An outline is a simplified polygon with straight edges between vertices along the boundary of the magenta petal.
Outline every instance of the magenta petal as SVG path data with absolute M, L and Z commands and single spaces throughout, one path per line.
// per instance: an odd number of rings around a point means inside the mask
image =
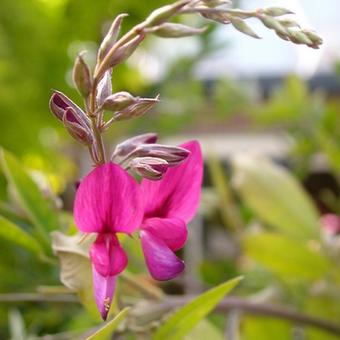
M 184 262 L 176 256 L 172 250 L 163 241 L 146 230 L 142 230 L 140 234 L 144 256 L 147 266 L 152 277 L 157 280 L 163 281 L 172 279 L 181 273 L 184 269 Z
M 203 160 L 200 146 L 197 141 L 191 141 L 180 146 L 191 152 L 187 159 L 179 165 L 168 169 L 162 180 L 156 181 L 145 179 L 142 180 L 141 186 L 145 203 L 145 217 L 151 217 L 178 218 L 188 222 L 192 219 L 197 210 L 200 198 L 203 170 Z
M 158 238 L 162 239 L 165 243 L 172 251 L 176 251 L 182 248 L 186 242 L 188 233 L 186 224 L 183 220 L 176 218 L 147 218 L 143 223 L 141 229 L 146 230 L 150 232 Z
M 85 177 L 78 188 L 75 199 L 74 210 L 75 221 L 77 226 L 81 231 L 86 232 L 102 233 L 117 232 L 131 233 L 140 225 L 143 213 L 143 205 L 141 197 L 139 185 L 129 174 L 118 165 L 113 163 L 107 163 L 96 168 Z
M 116 276 L 108 276 L 106 277 L 97 272 L 94 265 L 92 267 L 93 282 L 95 298 L 96 303 L 99 311 L 103 320 L 106 320 L 109 310 L 111 306 L 113 295 L 115 290 L 116 282 Z
M 92 245 L 90 249 L 90 256 L 91 260 L 95 267 L 97 272 L 106 277 L 107 276 L 117 275 L 123 271 L 127 265 L 128 261 L 126 254 L 123 249 L 120 245 L 115 235 L 111 234 L 100 234 Z

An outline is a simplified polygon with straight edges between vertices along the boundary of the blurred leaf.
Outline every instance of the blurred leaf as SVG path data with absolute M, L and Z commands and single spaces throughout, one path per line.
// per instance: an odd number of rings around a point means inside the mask
M 32 252 L 39 257 L 43 254 L 43 250 L 40 244 L 29 234 L 21 228 L 7 219 L 0 215 L 0 237 L 4 239 L 15 243 L 28 250 Z
M 318 214 L 312 202 L 297 180 L 284 168 L 271 162 L 264 158 L 247 155 L 241 155 L 236 157 L 232 160 L 234 172 L 233 177 L 233 182 L 236 188 L 244 200 L 259 218 L 270 225 L 287 234 L 302 239 L 320 239 L 320 226 L 318 222 Z
M 273 340 L 271 339 L 279 340 L 283 340 L 292 339 L 292 324 L 286 321 L 279 320 L 270 318 L 258 318 L 249 316 L 243 317 L 241 331 L 242 336 L 242 340 Z
M 207 291 L 200 295 L 177 311 L 163 324 L 160 327 L 156 332 L 153 337 L 154 340 L 178 339 L 182 339 L 189 331 L 193 329 L 196 324 L 211 312 L 214 308 L 224 297 L 228 293 L 242 280 L 242 277 L 237 277 Z
M 19 161 L 14 158 L 9 152 L 2 150 L 0 162 L 4 173 L 8 181 L 14 188 L 20 202 L 27 215 L 35 226 L 37 235 L 45 244 L 49 245 L 49 241 L 48 232 L 58 228 L 59 225 L 57 215 L 53 210 L 50 204 L 41 192 L 36 184 L 25 171 Z
M 205 319 L 204 319 L 200 321 L 184 339 L 187 340 L 204 340 L 208 339 L 215 340 L 223 340 L 224 338 L 223 333 L 211 322 Z
M 19 310 L 15 309 L 9 311 L 9 327 L 11 336 L 10 340 L 25 340 L 27 339 L 25 327 L 25 324 L 21 314 L 20 314 Z
M 92 335 L 85 339 L 88 340 L 102 340 L 111 339 L 112 335 L 121 322 L 125 319 L 130 308 L 128 307 L 126 308 L 125 308 L 116 315 L 113 319 L 108 322 L 104 324 L 104 326 L 97 331 Z
M 332 266 L 319 250 L 314 249 L 318 247 L 308 247 L 306 243 L 300 242 L 278 234 L 270 233 L 262 233 L 260 234 L 248 234 L 243 243 L 246 254 L 260 264 L 286 280 L 292 279 L 315 280 L 323 278 L 332 270 Z

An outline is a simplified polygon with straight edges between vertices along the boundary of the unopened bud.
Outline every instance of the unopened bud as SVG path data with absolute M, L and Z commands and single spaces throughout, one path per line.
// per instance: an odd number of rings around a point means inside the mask
M 107 97 L 103 103 L 102 108 L 107 110 L 114 111 L 118 111 L 122 110 L 135 103 L 138 100 L 129 93 L 124 91 L 121 92 L 118 92 L 111 95 Z
M 287 27 L 300 27 L 300 26 L 296 21 L 288 19 L 280 19 L 279 22 L 282 26 Z
M 313 44 L 312 40 L 308 38 L 308 36 L 304 33 L 301 31 L 296 31 L 288 28 L 289 36 L 290 40 L 295 43 L 298 44 L 304 44 L 310 46 L 314 45 Z
M 222 24 L 230 24 L 231 21 L 229 16 L 225 13 L 221 12 L 215 12 L 217 13 L 211 12 L 206 11 L 202 10 L 197 11 L 205 18 Z
M 279 34 L 283 36 L 287 35 L 289 34 L 286 28 L 280 24 L 280 22 L 274 18 L 269 16 L 260 16 L 260 19 L 265 26 L 276 31 Z
M 114 19 L 114 20 L 109 30 L 105 36 L 99 48 L 98 53 L 98 63 L 100 63 L 104 58 L 109 50 L 114 44 L 117 40 L 119 34 L 122 21 L 124 17 L 128 16 L 129 15 L 124 13 L 119 15 Z
M 112 87 L 111 74 L 111 70 L 107 70 L 101 79 L 98 84 L 97 89 L 96 99 L 98 107 L 101 107 L 104 102 L 106 98 L 112 94 Z
M 63 117 L 63 123 L 65 127 L 72 137 L 74 138 L 81 143 L 86 145 L 90 145 L 91 144 L 93 139 L 92 136 L 91 131 L 85 127 L 74 121 L 75 111 L 71 108 L 67 108 Z
M 115 116 L 115 120 L 125 120 L 133 118 L 138 117 L 144 114 L 148 111 L 159 101 L 158 96 L 155 98 L 135 98 L 135 103 L 125 108 L 120 111 L 116 112 Z
M 181 24 L 171 23 L 164 23 L 151 29 L 150 32 L 151 32 L 157 36 L 165 38 L 175 38 L 191 36 L 200 34 L 206 31 L 206 27 L 204 28 L 195 28 Z
M 148 133 L 140 135 L 139 135 L 126 140 L 123 142 L 117 145 L 114 151 L 113 155 L 111 159 L 113 160 L 113 158 L 118 157 L 122 157 L 127 155 L 133 151 L 141 144 L 152 144 L 156 142 L 158 137 L 157 134 L 153 133 Z
M 183 0 L 175 3 L 171 5 L 167 5 L 157 9 L 152 12 L 146 20 L 146 23 L 147 21 L 149 27 L 161 24 L 165 22 L 175 14 L 182 8 L 189 3 L 190 3 L 191 0 Z
M 263 10 L 263 13 L 269 16 L 276 17 L 276 16 L 280 16 L 288 14 L 294 14 L 293 12 L 285 8 L 279 7 L 270 7 Z
M 109 61 L 109 66 L 112 67 L 121 63 L 127 59 L 135 50 L 139 45 L 145 37 L 145 35 L 141 33 L 122 46 L 117 49 L 111 58 L 110 63 Z
M 319 48 L 319 45 L 321 45 L 323 41 L 321 37 L 318 36 L 315 32 L 308 30 L 302 30 L 301 32 L 305 34 L 312 42 L 312 45 L 307 45 L 314 48 Z
M 89 126 L 89 119 L 86 115 L 74 102 L 61 92 L 55 90 L 51 97 L 49 104 L 50 109 L 53 114 L 62 122 L 65 113 L 68 108 L 72 108 L 73 116 L 72 121 L 76 122 L 81 125 Z M 70 117 L 70 112 L 69 115 Z
M 85 62 L 82 56 L 83 52 L 77 56 L 73 69 L 73 80 L 76 87 L 80 94 L 85 98 L 87 98 L 91 91 L 92 86 L 92 82 L 90 70 L 88 66 Z
M 202 5 L 206 6 L 210 8 L 214 8 L 219 6 L 227 4 L 231 4 L 231 1 L 227 0 L 203 0 L 197 5 Z
M 231 15 L 230 20 L 232 25 L 239 31 L 245 34 L 257 39 L 261 39 L 260 38 L 245 22 L 245 21 L 240 18 L 232 16 Z
M 178 164 L 185 160 L 189 156 L 190 152 L 184 148 L 172 146 L 157 144 L 140 144 L 133 153 L 134 156 L 145 157 L 153 157 L 160 158 L 168 162 L 169 166 L 173 166 Z
M 150 157 L 138 157 L 133 159 L 130 163 L 130 167 L 136 171 L 139 175 L 145 178 L 152 180 L 160 180 L 163 176 L 167 170 L 169 166 L 168 162 L 165 160 L 160 158 Z

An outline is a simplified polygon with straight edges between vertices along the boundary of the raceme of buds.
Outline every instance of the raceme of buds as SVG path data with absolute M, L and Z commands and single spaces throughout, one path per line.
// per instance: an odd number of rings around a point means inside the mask
M 175 38 L 191 36 L 196 35 L 203 33 L 206 29 L 207 28 L 195 28 L 181 24 L 173 23 L 164 23 L 162 24 L 154 27 L 150 30 L 148 31 L 150 32 L 157 36 L 165 38 Z
M 145 178 L 153 180 L 157 180 L 161 179 L 167 170 L 169 166 L 169 163 L 165 160 L 160 158 L 150 157 L 139 157 L 132 159 L 129 165 L 131 169 L 135 170 L 139 175 Z
M 141 98 L 135 97 L 135 103 L 134 103 L 119 111 L 115 113 L 114 119 L 118 121 L 122 120 L 126 120 L 131 118 L 138 117 L 144 114 L 148 111 L 159 101 L 158 96 L 154 98 Z
M 80 94 L 85 98 L 87 98 L 91 91 L 92 87 L 92 82 L 90 70 L 88 66 L 85 62 L 82 56 L 84 54 L 82 53 L 77 56 L 73 69 L 73 80 L 76 87 Z
M 72 137 L 74 138 L 81 143 L 86 145 L 90 145 L 92 143 L 93 139 L 92 134 L 90 130 L 87 126 L 83 126 L 79 124 L 80 123 L 74 121 L 75 113 L 74 109 L 70 108 L 67 108 L 63 117 L 63 123 L 65 127 Z
M 98 56 L 97 58 L 99 63 L 103 60 L 109 50 L 114 44 L 117 40 L 119 34 L 122 21 L 124 17 L 128 16 L 129 15 L 124 13 L 119 15 L 118 15 L 113 22 L 109 30 L 105 36 L 99 48 L 98 52 Z
M 167 161 L 170 166 L 175 166 L 183 161 L 189 156 L 190 152 L 186 149 L 179 147 L 165 145 L 157 144 L 141 144 L 134 150 L 130 156 L 130 160 L 133 157 L 153 157 L 160 158 Z
M 111 74 L 111 70 L 107 70 L 102 77 L 98 84 L 97 89 L 96 99 L 97 103 L 98 106 L 101 107 L 106 98 L 112 94 L 112 85 Z
M 112 157 L 111 160 L 114 160 L 115 157 L 122 157 L 126 156 L 136 149 L 140 144 L 152 144 L 156 142 L 158 137 L 157 134 L 153 133 L 147 133 L 145 134 L 139 135 L 128 139 L 121 143 L 117 145 L 115 149 Z
M 49 104 L 50 109 L 53 114 L 61 121 L 63 121 L 63 117 L 68 107 L 73 109 L 73 117 L 69 115 L 69 120 L 77 123 L 81 125 L 81 126 L 85 126 L 90 127 L 89 119 L 81 109 L 71 100 L 65 95 L 61 92 L 55 90 L 51 97 Z
M 124 109 L 131 105 L 136 103 L 138 100 L 138 98 L 133 97 L 130 93 L 123 91 L 112 94 L 105 99 L 102 105 L 102 108 L 106 110 L 115 111 L 119 111 Z

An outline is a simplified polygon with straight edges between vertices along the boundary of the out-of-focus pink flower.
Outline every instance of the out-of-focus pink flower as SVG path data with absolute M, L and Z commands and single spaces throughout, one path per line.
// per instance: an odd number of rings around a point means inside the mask
M 168 280 L 174 278 L 184 270 L 184 262 L 176 256 L 174 252 L 182 248 L 186 242 L 187 236 L 187 223 L 192 219 L 195 214 L 199 204 L 203 172 L 203 160 L 200 146 L 197 141 L 190 141 L 180 146 L 190 151 L 190 155 L 179 165 L 168 169 L 163 178 L 158 181 L 143 179 L 141 185 L 145 208 L 140 234 L 144 256 L 147 266 L 152 277 L 158 280 Z
M 325 214 L 321 217 L 320 221 L 323 228 L 326 232 L 328 234 L 332 236 L 334 236 L 340 234 L 340 216 L 339 216 L 335 214 Z
M 143 203 L 138 183 L 123 169 L 120 166 L 113 163 L 107 163 L 98 167 L 85 177 L 79 186 L 76 195 L 74 209 L 75 222 L 79 230 L 86 233 L 97 233 L 98 235 L 90 250 L 90 257 L 92 264 L 93 280 L 96 302 L 101 316 L 105 320 L 107 316 L 112 300 L 115 288 L 115 283 L 117 275 L 124 270 L 127 264 L 127 257 L 123 249 L 120 245 L 116 233 L 123 233 L 129 234 L 133 232 L 140 226 L 143 215 Z

